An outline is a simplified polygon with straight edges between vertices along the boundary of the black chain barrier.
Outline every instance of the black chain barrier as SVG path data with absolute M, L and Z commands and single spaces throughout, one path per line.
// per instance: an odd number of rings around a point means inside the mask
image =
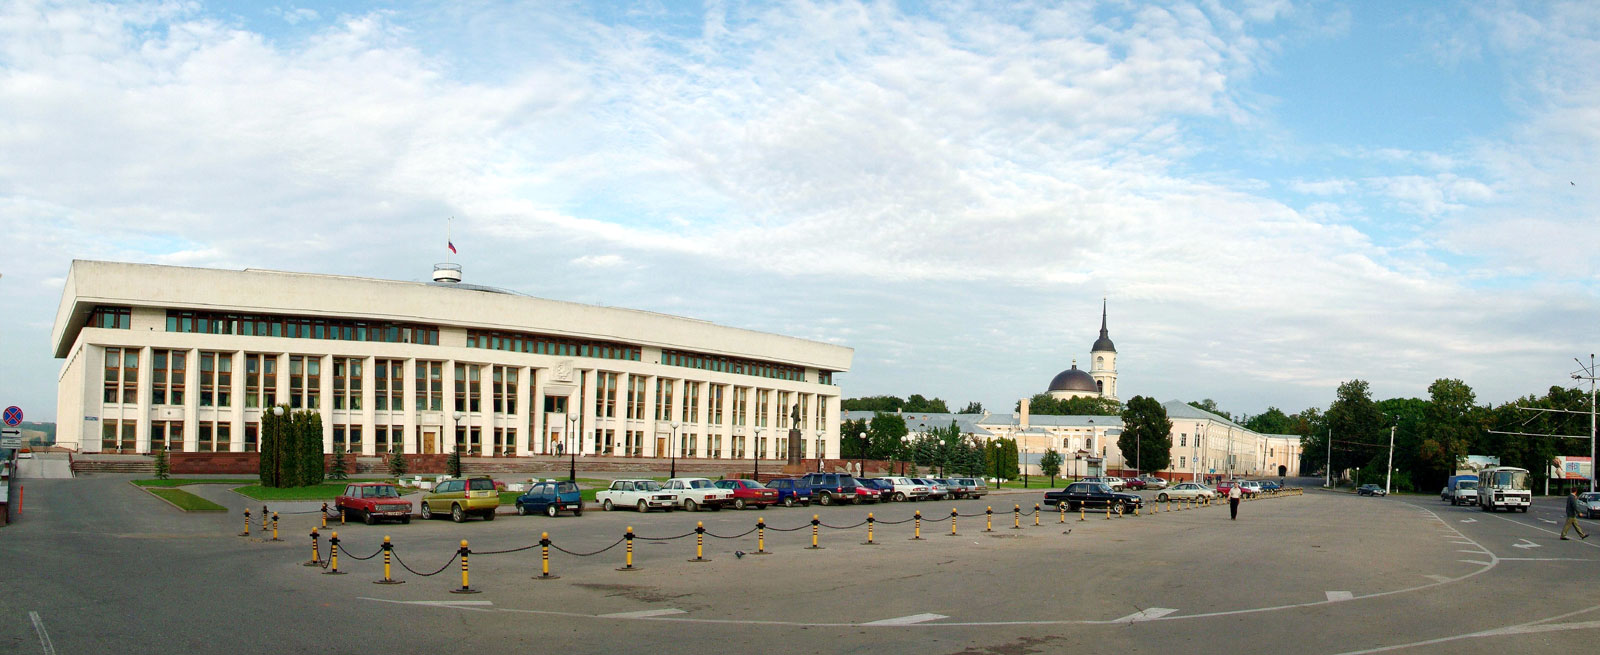
M 472 551 L 472 555 L 490 555 L 510 553 L 525 551 L 536 547 L 540 544 L 535 543 L 527 546 L 509 549 L 492 551 Z
M 363 557 L 356 556 L 347 551 L 342 550 L 341 554 L 354 560 L 362 561 L 371 559 L 382 553 L 382 547 L 380 546 L 373 554 Z
M 769 524 L 765 529 L 777 532 L 791 532 L 809 528 L 811 524 L 807 523 L 793 528 L 777 528 Z
M 635 539 L 651 541 L 667 541 L 679 539 L 694 535 L 697 533 L 691 530 L 690 532 L 680 535 L 669 537 L 647 537 L 636 535 Z
M 718 535 L 707 530 L 705 534 L 711 537 L 719 539 L 738 539 L 749 535 L 755 532 L 758 528 L 751 528 L 751 529 L 738 535 L 726 536 Z
M 822 527 L 838 530 L 847 530 L 856 528 L 866 524 L 867 520 L 863 519 L 861 522 L 848 526 L 835 526 L 820 522 L 818 524 Z
M 421 573 L 412 569 L 403 562 L 397 551 L 391 550 L 395 562 L 400 564 L 406 570 L 412 574 L 421 577 L 428 577 L 439 574 L 448 568 L 458 560 L 460 556 L 459 551 L 448 561 L 436 571 L 429 573 Z
M 905 519 L 900 521 L 890 521 L 882 519 L 876 519 L 876 523 L 883 525 L 895 525 L 907 523 L 912 521 L 916 519 L 914 515 L 912 518 Z
M 610 550 L 623 543 L 628 537 L 624 536 L 612 544 L 602 549 L 586 553 L 581 553 L 567 550 L 551 541 L 550 547 L 566 554 L 578 557 L 587 557 L 601 554 Z

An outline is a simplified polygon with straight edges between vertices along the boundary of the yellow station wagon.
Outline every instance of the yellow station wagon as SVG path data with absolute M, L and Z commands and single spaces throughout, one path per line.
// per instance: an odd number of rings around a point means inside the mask
M 436 513 L 448 512 L 451 518 L 458 523 L 464 521 L 467 515 L 480 515 L 486 520 L 493 520 L 499 504 L 499 495 L 492 479 L 487 477 L 456 479 L 439 482 L 434 491 L 421 497 L 420 515 L 423 520 L 432 518 Z

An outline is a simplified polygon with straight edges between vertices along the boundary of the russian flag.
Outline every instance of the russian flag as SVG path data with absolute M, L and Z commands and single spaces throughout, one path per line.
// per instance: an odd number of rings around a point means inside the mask
M 456 248 L 451 241 L 447 241 L 447 246 L 452 254 L 458 254 Z

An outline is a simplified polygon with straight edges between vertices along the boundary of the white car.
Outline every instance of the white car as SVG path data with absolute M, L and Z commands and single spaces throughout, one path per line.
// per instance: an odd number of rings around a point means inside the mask
M 1125 481 L 1118 477 L 1087 477 L 1080 480 L 1083 482 L 1104 484 L 1109 487 L 1114 491 L 1122 491 L 1125 486 Z
M 880 479 L 889 481 L 893 486 L 893 501 L 922 500 L 929 498 L 930 488 L 927 484 L 920 484 L 907 477 L 885 477 Z
M 911 478 L 912 482 L 918 485 L 928 487 L 928 492 L 927 499 L 932 500 L 940 500 L 945 498 L 949 495 L 949 491 L 948 487 L 929 479 L 917 478 Z
M 662 493 L 672 496 L 674 505 L 688 511 L 696 511 L 702 507 L 719 510 L 725 506 L 731 506 L 734 501 L 733 490 L 716 487 L 713 482 L 706 478 L 671 478 L 662 487 Z
M 1153 490 L 1159 490 L 1167 488 L 1170 485 L 1168 481 L 1160 477 L 1148 475 L 1137 478 L 1145 483 L 1146 489 Z
M 631 507 L 642 513 L 655 509 L 670 511 L 674 508 L 675 495 L 663 491 L 660 483 L 654 480 L 644 479 L 621 479 L 613 481 L 609 488 L 596 492 L 596 500 L 606 512 L 619 507 Z
M 1183 482 L 1161 491 L 1157 496 L 1157 500 L 1163 502 L 1173 499 L 1189 499 L 1193 500 L 1204 499 L 1214 499 L 1217 495 L 1214 490 L 1204 485 L 1193 482 Z
M 1240 482 L 1242 492 L 1250 496 L 1258 496 L 1263 493 L 1263 489 L 1259 482 L 1246 480 Z

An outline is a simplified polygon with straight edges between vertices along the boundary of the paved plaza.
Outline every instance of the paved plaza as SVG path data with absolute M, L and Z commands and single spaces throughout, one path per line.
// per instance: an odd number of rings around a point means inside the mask
M 1044 511 L 1039 525 L 1012 529 L 1012 503 L 1031 509 L 1042 493 L 999 494 L 977 501 L 686 513 L 587 512 L 581 517 L 502 517 L 492 522 L 415 521 L 410 525 L 335 525 L 346 551 L 339 577 L 306 566 L 316 514 L 283 515 L 280 544 L 239 537 L 246 500 L 219 486 L 193 488 L 233 509 L 230 514 L 183 515 L 116 476 L 29 481 L 24 519 L 0 532 L 9 560 L 0 647 L 6 653 L 170 652 L 428 653 L 469 643 L 496 652 L 705 652 L 732 649 L 811 653 L 1249 652 L 1342 653 L 1382 651 L 1473 653 L 1587 649 L 1600 625 L 1600 603 L 1590 589 L 1600 566 L 1600 539 L 1558 541 L 1559 499 L 1545 500 L 1530 514 L 1487 514 L 1425 496 L 1369 498 L 1318 491 L 1246 503 L 1234 522 L 1224 506 L 1112 519 Z M 426 578 L 394 566 L 400 585 L 378 585 L 382 559 L 352 560 L 375 553 L 384 535 L 392 536 L 396 554 Z M 756 535 L 706 539 L 705 562 L 694 562 L 696 521 L 712 536 L 738 536 L 755 528 L 758 516 L 768 523 L 766 555 L 756 555 Z M 560 548 L 576 553 L 611 549 L 585 558 L 552 549 L 552 579 L 540 580 L 540 548 L 492 554 L 537 544 L 542 531 Z M 820 530 L 820 550 L 809 550 L 811 515 L 830 526 L 858 525 L 871 511 L 877 520 L 873 545 L 865 545 L 866 527 Z M 463 537 L 471 542 L 471 595 L 451 594 L 462 583 L 454 552 Z M 963 517 L 950 537 L 950 510 L 979 515 L 989 504 L 996 508 L 994 532 L 985 532 L 983 517 Z M 635 571 L 624 572 L 621 538 L 629 525 L 635 529 Z M 923 541 L 912 541 L 913 523 L 898 523 L 923 511 Z

